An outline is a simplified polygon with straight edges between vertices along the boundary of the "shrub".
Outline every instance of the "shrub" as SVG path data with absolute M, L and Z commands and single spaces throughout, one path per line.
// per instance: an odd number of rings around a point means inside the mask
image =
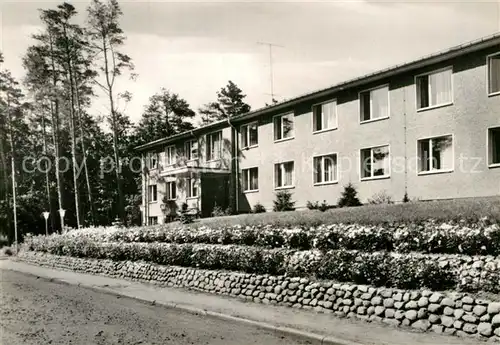
M 8 238 L 6 235 L 0 234 L 0 248 L 5 247 L 3 246 L 8 246 L 9 243 Z
M 385 286 L 389 287 L 394 284 L 398 284 L 398 280 L 393 280 L 391 276 L 394 269 L 391 266 L 393 258 L 386 252 L 379 252 L 372 255 L 357 256 L 352 266 L 353 266 L 351 278 L 353 282 L 360 284 L 367 284 L 377 286 Z
M 193 222 L 194 220 L 194 216 L 188 212 L 188 205 L 187 203 L 183 203 L 181 206 L 181 211 L 179 216 L 179 220 L 181 224 L 189 224 Z
M 350 207 L 361 206 L 362 204 L 358 198 L 357 196 L 357 192 L 353 184 L 351 183 L 350 183 L 344 187 L 344 192 L 343 190 L 342 195 L 338 202 L 338 206 L 341 207 Z
M 211 215 L 212 213 L 212 217 L 220 217 L 225 216 L 225 212 L 224 209 L 216 204 L 213 209 Z
M 286 249 L 269 249 L 234 245 L 178 244 L 152 243 L 100 243 L 85 239 L 69 239 L 62 236 L 53 236 L 50 241 L 33 242 L 33 249 L 39 250 L 42 243 L 46 244 L 45 250 L 52 254 L 84 258 L 139 261 L 141 260 L 158 264 L 218 270 L 229 270 L 250 273 L 295 276 L 302 276 L 363 284 L 411 289 L 429 288 L 435 290 L 444 290 L 458 287 L 466 292 L 478 288 L 474 285 L 459 283 L 459 273 L 452 267 L 440 267 L 436 260 L 425 256 L 415 256 L 411 254 L 399 255 L 381 252 L 371 253 L 363 253 L 355 251 L 337 250 L 324 253 L 318 250 L 295 251 Z M 483 289 L 497 289 L 495 284 L 483 284 Z
M 334 208 L 336 207 L 331 205 L 330 205 L 325 201 L 327 200 L 323 200 L 323 202 L 319 203 L 319 201 L 313 202 L 309 201 L 308 200 L 306 205 L 309 210 L 319 210 L 322 212 L 324 212 L 329 209 Z
M 6 256 L 12 256 L 14 253 L 12 249 L 13 248 L 8 247 L 5 247 L 1 248 L 1 254 L 2 254 Z
M 274 203 L 273 211 L 277 212 L 288 211 L 292 211 L 296 208 L 294 208 L 295 202 L 291 201 L 292 195 L 289 191 L 285 190 L 284 191 L 280 191 L 276 193 L 276 199 L 273 201 Z
M 309 210 L 315 210 L 319 209 L 319 203 L 318 201 L 314 202 L 310 201 L 307 201 L 306 206 Z
M 392 204 L 394 203 L 391 196 L 386 193 L 386 191 L 380 191 L 382 192 L 375 193 L 368 201 L 369 204 L 377 205 L 380 204 Z
M 320 204 L 318 209 L 322 212 L 324 212 L 328 210 L 328 209 L 335 208 L 335 206 L 331 205 L 330 206 L 327 202 L 326 204 L 326 200 L 325 200 Z
M 407 192 L 405 192 L 402 202 L 404 203 L 408 203 L 410 200 Z
M 216 228 L 205 227 L 191 228 L 184 226 L 173 227 L 165 225 L 149 227 L 124 228 L 120 229 L 110 228 L 80 229 L 61 235 L 52 234 L 47 240 L 42 237 L 30 238 L 31 243 L 35 241 L 45 248 L 54 242 L 54 237 L 71 240 L 88 239 L 98 242 L 145 242 L 222 244 L 220 243 L 277 248 L 300 249 L 314 248 L 323 251 L 338 249 L 369 251 L 392 251 L 402 253 L 415 252 L 445 254 L 489 255 L 500 256 L 500 225 L 481 222 L 469 225 L 461 223 L 439 223 L 431 221 L 421 223 L 399 224 L 389 224 L 370 226 L 349 224 L 322 225 L 314 227 L 278 227 L 267 225 L 240 227 L 242 226 L 223 226 Z
M 254 206 L 252 212 L 257 214 L 258 213 L 265 213 L 266 211 L 265 207 L 259 202 L 257 202 Z

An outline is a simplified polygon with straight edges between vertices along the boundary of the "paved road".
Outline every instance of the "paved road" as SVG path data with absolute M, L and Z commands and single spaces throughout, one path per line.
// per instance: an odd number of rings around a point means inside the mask
M 0 344 L 18 345 L 37 344 L 79 344 L 83 345 L 96 344 L 102 345 L 107 344 L 202 344 L 233 345 L 237 344 L 282 345 L 311 344 L 304 340 L 286 338 L 279 334 L 249 326 L 191 314 L 177 310 L 147 304 L 131 299 L 110 295 L 79 287 L 52 282 L 44 279 L 12 271 L 0 270 Z

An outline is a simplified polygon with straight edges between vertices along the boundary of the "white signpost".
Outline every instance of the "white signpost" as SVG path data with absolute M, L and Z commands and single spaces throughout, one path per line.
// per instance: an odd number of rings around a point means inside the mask
M 48 219 L 50 215 L 50 213 L 48 212 L 44 212 L 42 213 L 45 220 L 45 224 L 46 236 L 48 236 Z
M 61 233 L 65 232 L 64 231 L 64 218 L 66 210 L 62 209 L 58 209 L 61 221 Z

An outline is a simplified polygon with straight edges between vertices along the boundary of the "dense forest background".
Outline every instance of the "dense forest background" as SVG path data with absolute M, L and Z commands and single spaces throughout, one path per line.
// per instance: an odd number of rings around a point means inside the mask
M 50 232 L 61 231 L 61 221 L 58 210 L 65 209 L 64 225 L 74 228 L 112 224 L 116 219 L 127 225 L 140 224 L 141 184 L 141 166 L 139 156 L 134 148 L 143 143 L 165 137 L 222 119 L 250 111 L 250 106 L 244 102 L 245 94 L 231 81 L 217 92 L 213 102 L 203 105 L 195 112 L 183 98 L 166 87 L 151 96 L 138 124 L 132 123 L 125 109 L 133 95 L 128 92 L 116 92 L 123 78 L 137 79 L 132 57 L 121 52 L 127 36 L 120 27 L 121 10 L 117 0 L 93 0 L 87 9 L 85 25 L 78 25 L 75 20 L 77 13 L 73 5 L 66 3 L 47 9 L 40 9 L 40 20 L 44 30 L 32 35 L 32 44 L 23 56 L 24 76 L 17 81 L 8 70 L 0 69 L 0 236 L 5 236 L 12 242 L 16 223 L 20 240 L 25 233 L 45 234 L 45 222 L 42 212 L 49 212 L 48 227 Z M 93 113 L 92 106 L 97 101 L 107 103 L 108 112 L 104 116 Z M 4 61 L 0 51 L 0 67 Z

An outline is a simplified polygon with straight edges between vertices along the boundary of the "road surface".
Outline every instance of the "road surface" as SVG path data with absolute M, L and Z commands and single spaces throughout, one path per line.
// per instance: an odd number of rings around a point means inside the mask
M 192 344 L 243 345 L 247 344 L 272 345 L 281 345 L 310 344 L 307 340 L 287 338 L 282 335 L 248 325 L 233 323 L 217 319 L 144 303 L 135 300 L 97 292 L 76 286 L 58 283 L 12 271 L 0 270 L 0 345 L 55 344 L 79 344 L 83 345 L 96 344 L 102 345 L 107 344 L 173 344 L 177 345 Z

